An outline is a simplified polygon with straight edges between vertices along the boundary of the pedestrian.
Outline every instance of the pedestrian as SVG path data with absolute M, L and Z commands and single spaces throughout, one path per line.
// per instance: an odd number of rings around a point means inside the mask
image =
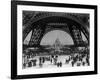
M 59 63 L 60 67 L 62 67 L 62 62 Z

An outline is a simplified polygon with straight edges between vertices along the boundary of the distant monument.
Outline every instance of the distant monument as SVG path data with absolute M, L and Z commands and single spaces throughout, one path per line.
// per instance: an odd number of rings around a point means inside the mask
M 61 52 L 61 50 L 60 50 L 62 47 L 63 46 L 60 41 L 59 38 L 57 38 L 54 43 L 53 45 L 53 49 L 56 51 Z

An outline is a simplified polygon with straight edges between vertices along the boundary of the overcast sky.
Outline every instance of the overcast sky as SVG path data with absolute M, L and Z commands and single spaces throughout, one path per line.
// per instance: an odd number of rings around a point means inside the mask
M 41 45 L 50 45 L 54 44 L 55 40 L 56 42 L 57 37 L 61 43 L 66 45 L 70 45 L 74 44 L 72 39 L 70 35 L 64 31 L 60 30 L 54 30 L 49 32 L 45 35 L 44 35 L 43 39 L 42 37 Z

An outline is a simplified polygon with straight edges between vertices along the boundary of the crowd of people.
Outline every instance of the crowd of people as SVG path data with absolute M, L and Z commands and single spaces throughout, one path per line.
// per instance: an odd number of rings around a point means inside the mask
M 83 66 L 88 65 L 89 66 L 90 65 L 89 56 L 88 54 L 74 54 L 73 56 L 69 56 L 69 59 L 66 59 L 66 64 L 70 63 L 71 61 L 72 67 L 76 65 L 77 66 Z
M 47 63 L 46 67 L 47 66 L 48 66 L 52 65 L 58 67 L 62 67 L 64 65 L 71 65 L 72 67 L 77 66 L 89 66 L 90 64 L 89 58 L 89 54 L 87 53 L 73 53 L 75 54 L 66 55 L 68 54 L 64 55 L 45 55 L 43 56 L 39 55 L 41 56 L 37 55 L 27 55 L 23 54 L 23 68 L 34 67 L 40 67 L 40 68 L 45 66 L 45 64 Z

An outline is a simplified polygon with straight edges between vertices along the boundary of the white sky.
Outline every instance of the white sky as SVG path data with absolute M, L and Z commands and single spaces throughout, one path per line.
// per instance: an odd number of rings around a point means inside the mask
M 44 35 L 44 37 L 43 37 L 41 42 L 40 45 L 50 45 L 54 44 L 55 40 L 58 38 L 61 43 L 63 44 L 70 45 L 74 44 L 74 43 L 70 35 L 64 31 L 58 30 L 54 30 L 52 31 L 51 31 Z
M 25 42 L 23 43 L 28 45 L 31 37 L 32 35 L 32 29 L 27 36 L 24 41 Z

